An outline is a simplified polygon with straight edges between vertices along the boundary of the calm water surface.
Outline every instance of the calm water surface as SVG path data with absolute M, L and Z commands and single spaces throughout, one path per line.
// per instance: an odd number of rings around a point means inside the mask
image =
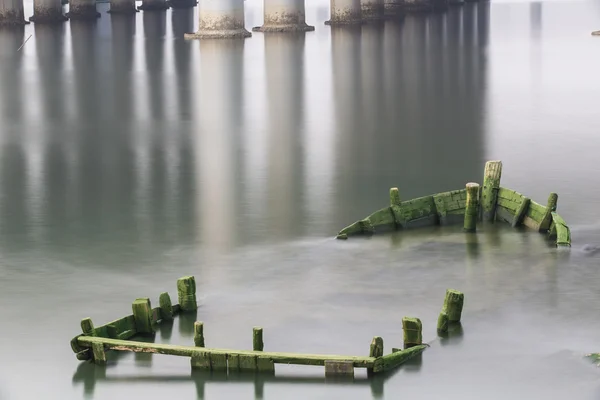
M 69 22 L 60 27 L 29 26 L 0 33 L 0 238 L 0 398 L 5 399 L 193 399 L 399 399 L 599 399 L 600 373 L 580 356 L 600 349 L 599 255 L 583 252 L 584 244 L 600 245 L 599 127 L 600 41 L 589 33 L 600 28 L 599 1 L 472 3 L 443 15 L 409 16 L 404 21 L 342 29 L 322 25 L 329 18 L 327 1 L 308 2 L 307 18 L 318 30 L 303 35 L 258 35 L 244 41 L 183 41 L 183 33 L 196 30 L 196 9 L 138 14 L 132 18 L 104 15 L 95 23 Z M 68 344 L 87 315 L 99 325 L 128 313 L 135 297 L 149 296 L 156 305 L 159 292 L 176 293 L 175 279 L 188 273 L 196 276 L 201 309 L 193 315 L 162 326 L 156 341 L 191 345 L 194 319 L 203 320 L 208 347 L 250 348 L 252 326 L 263 325 L 267 350 L 366 355 L 372 336 L 383 336 L 387 351 L 402 344 L 401 317 L 420 316 L 430 349 L 395 373 L 369 381 L 361 370 L 355 382 L 325 382 L 321 368 L 278 367 L 275 378 L 230 377 L 190 372 L 189 359 L 141 354 L 113 354 L 106 369 L 77 361 Z M 398 186 L 404 199 L 462 187 L 468 181 L 480 181 L 486 159 L 504 160 L 504 184 L 544 203 L 550 191 L 559 192 L 559 212 L 572 225 L 574 245 L 570 254 L 558 253 L 537 233 L 487 225 L 476 235 L 465 236 L 458 227 L 435 228 L 343 242 L 332 239 L 337 230 L 387 204 L 388 187 Z M 448 286 L 463 290 L 467 295 L 462 332 L 442 341 L 436 339 L 435 322 Z M 262 24 L 261 1 L 247 0 L 247 28 Z

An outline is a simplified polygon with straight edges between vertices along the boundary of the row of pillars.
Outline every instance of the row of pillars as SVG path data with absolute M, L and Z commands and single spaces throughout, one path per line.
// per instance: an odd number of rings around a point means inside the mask
M 466 0 L 330 0 L 331 19 L 325 23 L 331 25 L 359 24 L 369 21 L 401 16 L 407 11 L 427 11 L 444 10 L 451 4 L 461 4 Z M 201 38 L 241 38 L 250 37 L 251 33 L 246 30 L 244 20 L 244 0 L 199 0 L 199 30 L 195 33 L 185 35 L 188 39 Z M 300 31 L 313 31 L 314 27 L 307 24 L 305 20 L 305 0 L 264 0 L 264 24 L 260 27 L 255 27 L 252 31 L 267 32 Z M 94 19 L 100 16 L 96 9 L 96 0 L 70 0 L 69 14 L 63 15 L 62 0 L 34 0 L 34 13 L 30 21 L 38 23 L 52 23 L 64 21 L 68 18 L 79 19 Z M 140 7 L 136 9 L 135 0 L 110 0 L 110 13 L 131 14 L 141 10 L 164 10 L 170 7 L 192 7 L 198 4 L 195 0 L 143 0 Z M 24 17 L 23 0 L 0 0 L 0 23 L 5 25 L 26 23 Z

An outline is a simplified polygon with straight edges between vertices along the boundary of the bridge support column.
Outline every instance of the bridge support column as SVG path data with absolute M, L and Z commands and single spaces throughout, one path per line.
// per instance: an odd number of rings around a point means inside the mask
M 449 4 L 449 0 L 405 0 L 406 7 L 406 11 L 413 12 L 421 12 L 440 11 L 444 11 L 448 9 Z
M 61 0 L 34 0 L 34 7 L 33 16 L 28 19 L 35 23 L 57 23 L 66 21 L 68 18 L 63 14 L 62 9 L 62 5 Z
M 361 0 L 362 18 L 364 20 L 379 20 L 384 18 L 385 14 L 384 4 L 384 0 Z
M 136 10 L 135 0 L 110 0 L 110 8 L 108 13 L 115 14 L 134 14 L 138 12 L 137 8 Z
M 69 12 L 66 16 L 72 19 L 88 20 L 92 20 L 100 17 L 100 13 L 96 11 L 96 0 L 70 0 L 69 7 Z
M 305 19 L 305 0 L 264 0 L 264 21 L 263 26 L 253 28 L 253 31 L 262 32 L 306 31 L 313 31 L 315 28 L 306 24 Z
M 196 0 L 170 0 L 166 3 L 172 8 L 191 8 L 195 7 L 198 3 L 198 1 Z
M 361 0 L 330 0 L 330 13 L 331 15 L 330 20 L 325 22 L 325 24 L 330 25 L 357 24 L 362 24 Z
M 250 37 L 252 34 L 245 29 L 244 20 L 244 0 L 200 0 L 199 5 L 199 28 L 197 32 L 185 34 L 185 39 L 231 38 L 243 38 Z
M 24 11 L 23 0 L 0 0 L 0 25 L 21 25 L 29 23 L 25 19 L 24 15 Z
M 385 0 L 384 5 L 384 14 L 386 18 L 395 18 L 404 16 L 405 12 L 405 0 Z
M 165 10 L 169 8 L 169 6 L 165 0 L 143 0 L 142 5 L 138 7 L 139 10 L 146 11 L 160 11 Z

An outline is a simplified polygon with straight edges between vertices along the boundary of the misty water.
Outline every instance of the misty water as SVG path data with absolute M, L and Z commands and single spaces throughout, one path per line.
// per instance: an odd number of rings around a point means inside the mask
M 322 24 L 329 18 L 328 2 L 307 0 L 307 20 L 317 31 L 299 35 L 257 33 L 245 41 L 184 41 L 183 34 L 197 29 L 197 9 L 139 13 L 132 17 L 109 16 L 101 3 L 102 18 L 95 23 L 71 21 L 55 27 L 35 25 L 0 32 L 0 399 L 331 399 L 597 399 L 600 395 L 600 371 L 582 356 L 600 350 L 600 254 L 585 250 L 600 243 L 599 93 L 600 39 L 589 34 L 600 27 L 600 1 L 497 2 L 468 4 L 443 14 L 407 16 L 404 20 L 335 29 Z M 372 336 L 383 336 L 386 353 L 402 345 L 401 317 L 418 316 L 424 323 L 423 339 L 432 345 L 423 355 L 392 373 L 368 380 L 364 370 L 358 370 L 354 382 L 325 380 L 322 367 L 277 366 L 275 377 L 229 376 L 191 371 L 188 358 L 128 353 L 110 354 L 106 368 L 76 361 L 68 341 L 80 332 L 79 320 L 90 316 L 97 326 L 130 313 L 133 299 L 148 296 L 157 305 L 159 292 L 176 293 L 175 280 L 183 274 L 197 277 L 199 311 L 161 326 L 155 342 L 192 345 L 194 320 L 204 321 L 207 347 L 251 349 L 252 326 L 263 326 L 266 350 L 367 356 Z M 475 236 L 462 233 L 460 226 L 428 228 L 342 241 L 333 239 L 338 230 L 388 204 L 388 188 L 398 186 L 403 199 L 461 188 L 469 181 L 481 182 L 485 160 L 501 159 L 504 164 L 502 184 L 545 204 L 549 192 L 559 193 L 558 210 L 572 228 L 573 248 L 560 253 L 539 233 L 502 225 L 483 225 Z M 440 341 L 434 328 L 447 287 L 466 293 L 462 331 Z M 246 1 L 246 28 L 262 24 L 261 1 Z

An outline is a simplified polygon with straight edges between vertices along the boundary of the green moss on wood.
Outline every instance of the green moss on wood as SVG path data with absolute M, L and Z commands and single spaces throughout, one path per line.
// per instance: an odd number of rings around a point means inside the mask
M 405 349 L 420 345 L 422 344 L 422 324 L 420 318 L 405 317 L 402 319 L 402 323 L 404 335 L 404 347 Z
M 458 290 L 448 289 L 445 298 L 443 307 L 443 311 L 448 315 L 448 321 L 452 323 L 460 322 L 464 303 L 464 294 Z
M 164 292 L 160 294 L 159 299 L 159 303 L 161 318 L 162 319 L 169 321 L 173 319 L 173 309 L 170 296 L 167 292 Z
M 422 353 L 426 349 L 427 345 L 418 345 L 404 350 L 387 355 L 382 357 L 382 371 L 389 371 L 401 365 L 410 359 Z M 376 372 L 381 372 L 379 371 L 373 371 Z
M 254 327 L 253 330 L 253 350 L 256 351 L 263 351 L 264 347 L 263 336 L 263 328 L 259 327 Z
M 394 206 L 394 205 L 398 206 L 402 203 L 401 202 L 400 196 L 398 188 L 391 188 L 390 191 L 390 206 Z
M 556 230 L 556 245 L 559 247 L 571 247 L 571 235 L 570 230 L 563 218 L 553 211 L 551 214 L 554 225 L 554 229 Z
M 235 372 L 240 370 L 240 356 L 236 354 L 229 354 L 228 357 L 228 370 L 232 372 Z
M 539 229 L 540 232 L 547 232 L 552 222 L 552 217 L 551 213 L 556 211 L 557 208 L 558 196 L 556 193 L 551 193 L 548 198 L 546 207 L 545 212 L 540 222 Z
M 239 370 L 242 371 L 256 371 L 257 369 L 257 359 L 256 355 L 252 354 L 240 354 L 238 355 L 239 361 Z
M 476 231 L 476 225 L 479 213 L 479 184 L 475 183 L 468 183 L 466 186 L 467 195 L 465 211 L 464 220 L 464 230 L 470 232 Z
M 257 370 L 262 373 L 272 373 L 275 371 L 274 364 L 273 360 L 267 356 L 257 356 L 256 360 L 257 366 Z
M 210 354 L 210 362 L 211 370 L 214 371 L 227 371 L 227 355 L 225 354 Z
M 150 302 L 150 298 L 138 298 L 133 302 L 132 307 L 136 330 L 139 333 L 153 333 L 154 331 L 152 320 L 152 311 Z
M 181 311 L 185 312 L 188 311 L 193 311 L 197 310 L 196 289 L 196 284 L 194 276 L 187 276 L 178 279 L 177 283 L 179 306 L 180 304 Z
M 102 343 L 92 343 L 91 347 L 93 354 L 93 359 L 95 363 L 101 365 L 106 363 L 106 356 L 104 346 Z
M 483 185 L 481 192 L 481 199 L 483 214 L 483 219 L 486 221 L 493 221 L 495 216 L 496 205 L 500 184 L 502 169 L 502 162 L 498 160 L 494 161 L 488 161 L 485 166 Z
M 528 209 L 531 200 L 529 198 L 525 197 L 524 197 L 515 214 L 515 216 L 511 224 L 512 227 L 516 227 L 520 225 L 521 224 Z
M 85 336 L 96 336 L 96 334 L 93 322 L 92 322 L 91 318 L 86 318 L 81 320 L 81 327 L 82 331 Z
M 196 347 L 205 347 L 205 341 L 203 331 L 203 322 L 197 321 L 194 324 L 194 343 Z
M 437 323 L 437 328 L 438 334 L 444 334 L 448 332 L 449 319 L 448 316 L 447 312 L 444 310 L 442 310 L 439 315 Z
M 382 337 L 377 336 L 372 339 L 370 346 L 369 356 L 372 357 L 379 357 L 383 356 L 384 350 L 384 346 Z
M 195 351 L 190 353 L 191 361 L 191 365 L 192 369 L 196 369 L 209 370 L 211 369 L 210 355 L 211 354 L 203 351 Z

